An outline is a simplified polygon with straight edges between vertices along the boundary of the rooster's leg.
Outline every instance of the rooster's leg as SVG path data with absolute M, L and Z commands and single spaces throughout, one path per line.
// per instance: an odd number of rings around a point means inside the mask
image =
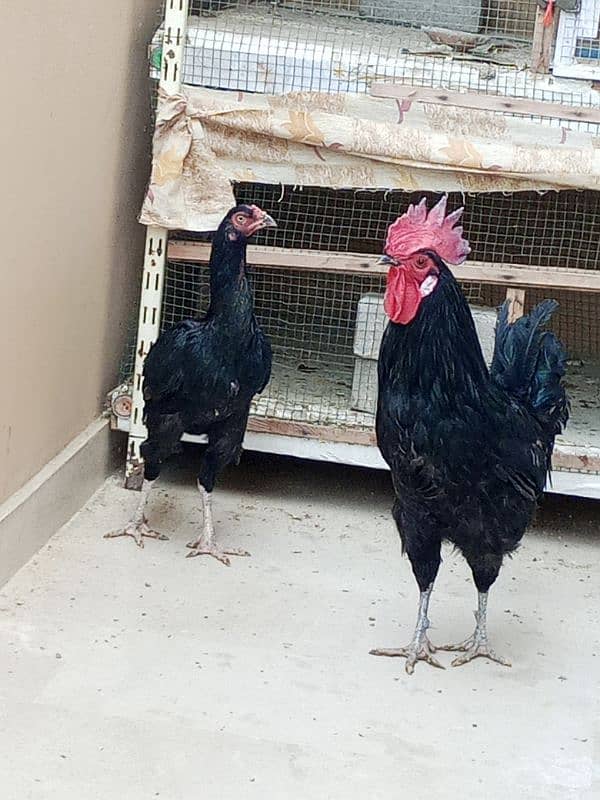
M 497 655 L 489 645 L 487 630 L 487 606 L 488 592 L 478 592 L 478 610 L 474 612 L 476 620 L 476 627 L 474 633 L 467 639 L 463 642 L 455 645 L 447 645 L 436 649 L 447 651 L 461 651 L 465 654 L 453 659 L 452 666 L 459 666 L 465 664 L 478 657 L 484 657 L 503 665 L 510 667 L 511 663 L 505 659 Z
M 202 532 L 198 538 L 187 545 L 191 550 L 187 557 L 193 557 L 203 555 L 208 555 L 213 557 L 225 565 L 230 566 L 230 561 L 228 556 L 250 556 L 250 553 L 245 550 L 238 548 L 221 549 L 215 542 L 214 524 L 212 514 L 212 494 L 205 489 L 198 480 L 198 488 L 202 498 L 204 519 Z
M 168 536 L 154 531 L 149 527 L 147 519 L 145 515 L 145 510 L 152 483 L 144 479 L 139 501 L 133 516 L 124 529 L 119 530 L 105 534 L 105 538 L 114 538 L 124 536 L 128 536 L 132 537 L 138 546 L 144 548 L 143 538 L 150 538 L 163 540 L 167 540 Z
M 407 674 L 412 674 L 417 661 L 422 660 L 435 667 L 444 668 L 433 656 L 435 649 L 428 638 L 427 633 L 430 623 L 427 615 L 430 596 L 433 589 L 433 582 L 428 588 L 420 593 L 419 605 L 417 622 L 412 641 L 408 647 L 390 649 L 386 648 L 378 648 L 370 651 L 371 655 L 407 658 L 405 667 Z

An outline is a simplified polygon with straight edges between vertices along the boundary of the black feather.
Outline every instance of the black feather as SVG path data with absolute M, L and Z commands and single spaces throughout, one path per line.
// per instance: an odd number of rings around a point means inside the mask
M 520 318 L 511 324 L 508 320 L 509 304 L 505 302 L 498 315 L 494 353 L 490 375 L 497 385 L 520 402 L 533 413 L 545 429 L 548 441 L 553 445 L 554 437 L 561 432 L 568 420 L 569 406 L 562 380 L 565 374 L 567 355 L 562 345 L 555 335 L 544 329 L 558 305 L 556 301 L 546 300 L 539 304 L 526 316 Z
M 555 437 L 567 421 L 568 405 L 561 379 L 565 370 L 565 355 L 560 342 L 543 328 L 557 305 L 549 300 L 513 325 L 508 323 L 508 306 L 503 307 L 499 315 L 491 374 L 487 371 L 468 304 L 448 267 L 435 255 L 440 274 L 437 288 L 423 300 L 413 321 L 405 325 L 389 323 L 382 341 L 379 359 L 379 394 L 376 425 L 378 445 L 392 472 L 396 496 L 394 515 L 421 589 L 427 588 L 442 539 L 455 543 L 470 563 L 478 588 L 485 592 L 499 571 L 503 557 L 516 549 L 546 482 Z
M 272 357 L 270 344 L 254 317 L 252 290 L 246 272 L 246 238 L 229 223 L 232 215 L 240 210 L 253 213 L 244 205 L 229 212 L 214 236 L 210 261 L 211 302 L 206 316 L 199 320 L 187 319 L 165 331 L 151 348 L 144 365 L 144 419 L 149 436 L 142 446 L 146 478 L 153 479 L 159 475 L 161 462 L 177 451 L 183 432 L 208 435 L 209 443 L 198 480 L 210 492 L 222 467 L 238 461 L 253 396 L 263 390 L 269 381 Z

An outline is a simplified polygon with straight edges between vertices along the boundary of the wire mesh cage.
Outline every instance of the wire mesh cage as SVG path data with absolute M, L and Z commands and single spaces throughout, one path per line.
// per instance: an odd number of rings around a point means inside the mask
M 455 30 L 504 34 L 524 39 L 532 39 L 534 27 L 536 4 L 527 0 L 459 0 L 451 5 L 444 0 L 277 0 L 263 5 L 282 10 L 288 9 L 311 14 L 328 14 L 333 16 L 391 23 L 398 25 L 420 27 L 433 24 Z M 191 0 L 190 13 L 196 15 L 218 12 L 234 7 L 249 9 L 261 4 L 251 0 Z
M 529 69 L 539 31 L 541 3 L 531 0 L 354 0 L 191 0 L 180 76 L 182 83 L 212 89 L 278 94 L 292 92 L 369 93 L 374 82 L 401 82 L 417 86 L 599 108 L 600 98 L 592 83 L 537 74 Z M 430 204 L 440 196 L 425 192 L 343 189 L 248 182 L 233 185 L 237 202 L 256 203 L 276 218 L 278 230 L 254 237 L 259 249 L 280 252 L 278 266 L 268 259 L 250 263 L 257 319 L 273 343 L 274 361 L 271 383 L 252 405 L 253 418 L 359 431 L 372 434 L 377 388 L 376 364 L 380 340 L 386 321 L 382 306 L 385 276 L 374 269 L 322 269 L 325 254 L 349 254 L 372 265 L 380 254 L 388 225 L 426 193 Z M 449 209 L 464 206 L 464 226 L 473 249 L 460 281 L 472 307 L 485 358 L 491 360 L 496 310 L 507 294 L 502 282 L 469 280 L 468 265 L 480 269 L 505 267 L 573 270 L 579 275 L 600 269 L 600 191 L 478 193 L 475 180 L 472 193 L 449 193 Z M 524 311 L 550 295 L 561 304 L 551 324 L 570 352 L 568 386 L 574 408 L 568 433 L 570 446 L 600 448 L 600 293 L 573 289 L 569 289 L 527 288 Z M 169 247 L 160 320 L 162 330 L 187 317 L 201 316 L 209 304 L 209 273 L 205 258 L 188 258 Z M 571 30 L 572 58 L 590 63 L 597 57 L 598 17 L 588 18 L 600 0 L 583 0 L 567 13 L 562 0 L 555 64 Z M 548 125 L 600 134 L 600 125 L 532 112 L 529 117 Z M 149 50 L 155 88 L 163 67 L 162 32 L 159 28 Z M 209 235 L 171 231 L 170 244 L 209 241 Z M 135 337 L 121 367 L 123 380 L 133 375 Z M 285 253 L 298 254 L 292 265 L 285 263 Z
M 252 416 L 323 426 L 368 430 L 373 428 L 377 389 L 376 362 L 380 339 L 385 321 L 380 305 L 386 280 L 381 276 L 307 274 L 302 271 L 261 268 L 252 271 L 256 315 L 259 322 L 272 341 L 274 358 L 272 379 L 264 393 L 254 400 Z M 572 403 L 572 418 L 569 430 L 570 440 L 585 447 L 591 437 L 600 440 L 600 304 L 598 295 L 575 295 L 566 292 L 553 294 L 561 305 L 552 326 L 570 349 L 568 388 Z M 209 303 L 209 272 L 206 266 L 195 263 L 169 262 L 166 275 L 162 325 L 164 329 L 187 317 L 201 316 Z M 483 337 L 484 354 L 491 356 L 496 308 L 504 299 L 503 291 L 464 282 L 461 287 L 476 311 L 487 310 L 487 341 Z M 526 311 L 549 295 L 543 289 L 529 293 Z
M 252 416 L 349 429 L 369 430 L 373 428 L 377 386 L 376 359 L 386 319 L 382 307 L 385 276 L 381 274 L 351 274 L 251 265 L 257 319 L 273 343 L 274 358 L 273 377 L 265 392 L 253 403 Z M 465 205 L 464 222 L 473 250 L 468 263 L 542 265 L 594 270 L 600 261 L 600 194 L 592 192 L 449 195 L 449 208 Z M 387 226 L 423 193 L 337 190 L 245 183 L 234 186 L 237 201 L 257 203 L 279 221 L 277 231 L 256 236 L 256 243 L 306 253 L 334 252 L 364 254 L 366 264 L 373 264 L 381 252 Z M 574 405 L 570 439 L 584 446 L 591 433 L 600 440 L 600 294 L 535 289 L 527 292 L 526 309 L 551 295 L 561 304 L 551 324 L 566 345 L 570 354 L 569 387 Z M 161 321 L 163 330 L 185 318 L 201 316 L 209 304 L 209 270 L 204 263 L 169 260 L 167 267 Z M 462 280 L 462 287 L 473 308 L 483 348 L 489 364 L 492 353 L 496 310 L 506 297 L 504 287 Z M 207 235 L 173 234 L 171 240 L 208 239 Z M 130 376 L 133 364 L 133 341 L 122 377 Z
M 540 192 L 475 194 L 450 193 L 448 207 L 452 209 L 464 206 L 463 223 L 472 248 L 470 260 L 488 263 L 512 263 L 594 269 L 600 264 L 600 193 L 589 191 Z M 255 202 L 274 213 L 279 221 L 278 230 L 268 234 L 257 234 L 257 243 L 289 248 L 379 254 L 389 225 L 413 203 L 425 196 L 431 206 L 440 196 L 425 192 L 339 190 L 309 187 L 284 187 L 252 183 L 238 183 L 234 189 L 238 202 Z
M 532 63 L 534 30 L 539 6 L 535 0 L 421 0 L 236 0 L 191 0 L 182 77 L 184 83 L 203 87 L 267 93 L 298 91 L 344 92 L 368 92 L 373 80 L 399 80 L 419 86 L 450 89 L 593 106 L 599 104 L 595 93 L 568 81 L 549 83 L 527 69 Z M 594 38 L 581 40 L 578 52 L 594 55 Z M 153 43 L 153 53 L 160 52 L 160 33 Z M 576 15 L 563 15 L 572 26 L 578 24 Z M 155 77 L 159 76 L 160 59 L 154 58 Z

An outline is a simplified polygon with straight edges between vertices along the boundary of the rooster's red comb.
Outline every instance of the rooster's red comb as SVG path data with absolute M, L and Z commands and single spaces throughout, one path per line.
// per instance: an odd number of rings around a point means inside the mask
M 398 260 L 405 258 L 417 251 L 425 249 L 435 251 L 444 262 L 455 265 L 461 264 L 471 251 L 468 241 L 463 236 L 463 227 L 456 224 L 462 215 L 464 208 L 459 209 L 446 216 L 447 195 L 443 197 L 428 213 L 426 198 L 422 199 L 418 205 L 410 205 L 406 213 L 397 219 L 388 229 L 385 248 L 386 254 Z

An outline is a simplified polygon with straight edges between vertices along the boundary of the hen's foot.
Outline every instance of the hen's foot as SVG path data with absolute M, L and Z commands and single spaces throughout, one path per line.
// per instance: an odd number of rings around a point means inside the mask
M 408 647 L 396 648 L 378 648 L 370 651 L 370 655 L 393 657 L 402 657 L 406 658 L 406 662 L 405 669 L 408 674 L 413 674 L 416 662 L 422 660 L 437 668 L 444 669 L 446 668 L 432 655 L 437 651 L 425 634 L 420 639 L 411 643 Z
M 454 667 L 463 665 L 478 657 L 483 657 L 500 664 L 508 667 L 512 666 L 511 662 L 496 654 L 494 650 L 490 647 L 488 641 L 472 634 L 468 639 L 461 643 L 457 644 L 451 644 L 437 647 L 438 650 L 455 652 L 459 651 L 465 654 L 456 658 L 450 663 Z
M 144 538 L 148 538 L 160 540 L 167 540 L 170 538 L 165 534 L 152 530 L 149 526 L 145 517 L 142 521 L 136 522 L 130 522 L 124 529 L 111 532 L 105 534 L 103 538 L 116 538 L 124 536 L 129 536 L 133 538 L 136 543 L 140 548 L 144 548 Z
M 246 550 L 239 548 L 232 548 L 222 549 L 217 545 L 203 537 L 188 543 L 187 546 L 190 550 L 186 557 L 189 558 L 204 555 L 210 556 L 227 566 L 232 565 L 228 556 L 250 557 L 251 554 Z

